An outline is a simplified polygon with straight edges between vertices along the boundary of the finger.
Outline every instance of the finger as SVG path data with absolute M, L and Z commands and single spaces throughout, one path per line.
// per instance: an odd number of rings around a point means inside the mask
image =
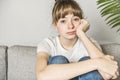
M 110 56 L 112 60 L 113 58 L 114 60 L 114 56 Z
M 84 19 L 81 19 L 81 23 L 88 23 L 88 21 Z
M 117 70 L 116 73 L 117 76 L 119 76 L 119 70 Z
M 119 76 L 119 72 L 117 70 L 116 75 Z
M 114 56 L 106 55 L 105 58 L 106 58 L 110 60 L 110 59 L 114 60 Z
M 117 77 L 117 75 L 115 75 L 111 78 L 114 79 L 118 78 Z
M 112 59 L 114 59 L 114 56 L 109 55 L 105 55 L 108 57 Z
M 113 79 L 115 79 L 119 77 L 119 71 L 116 71 L 112 78 Z
M 114 61 L 117 66 L 118 64 L 118 62 L 116 61 Z M 118 69 L 118 66 L 117 67 Z

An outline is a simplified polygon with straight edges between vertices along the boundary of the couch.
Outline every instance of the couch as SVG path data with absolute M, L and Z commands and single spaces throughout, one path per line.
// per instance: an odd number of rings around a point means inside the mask
M 28 46 L 16 45 L 8 47 L 6 46 L 2 46 L 1 44 L 0 49 L 0 80 L 36 80 L 35 67 L 37 55 L 36 52 L 36 47 L 32 46 Z M 118 62 L 119 66 L 120 69 L 120 44 L 114 43 L 110 43 L 108 44 L 101 44 L 101 46 L 103 50 L 104 53 L 109 54 L 115 56 L 115 58 Z M 119 78 L 116 80 L 120 80 L 120 76 Z

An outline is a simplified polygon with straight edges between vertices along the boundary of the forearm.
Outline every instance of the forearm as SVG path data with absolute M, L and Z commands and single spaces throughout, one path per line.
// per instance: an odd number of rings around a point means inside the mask
M 80 35 L 79 36 L 79 40 L 80 38 L 86 48 L 91 58 L 96 58 L 104 56 L 104 53 L 99 50 L 95 45 L 95 43 L 94 45 L 90 39 L 89 39 L 85 33 L 81 31 Z M 108 79 L 112 78 L 111 77 L 109 74 L 105 73 L 104 72 L 99 70 L 100 73 L 105 80 Z
M 99 50 L 95 45 L 96 44 L 92 43 L 92 41 L 87 37 L 86 33 L 85 33 L 82 31 L 80 31 L 80 35 L 78 35 L 79 38 L 83 43 L 88 52 L 88 54 L 89 54 L 91 58 L 95 58 L 104 56 L 104 53 Z
M 75 77 L 88 72 L 92 71 L 97 69 L 96 65 L 94 64 L 96 64 L 95 59 L 91 59 L 89 60 L 88 60 L 80 62 L 75 63 L 63 64 L 56 64 L 48 65 L 48 67 L 42 72 L 41 72 L 40 76 L 42 76 L 42 79 L 39 80 L 67 80 Z
M 89 27 L 89 25 L 88 21 L 84 20 L 83 19 L 83 23 L 79 24 L 81 25 L 77 28 L 77 34 L 80 40 L 82 41 L 88 52 L 88 53 L 92 59 L 93 58 L 104 57 L 105 56 L 103 52 L 100 51 L 102 50 L 100 50 L 96 47 L 94 43 L 92 43 L 92 42 L 87 36 L 84 31 L 85 26 L 86 27 Z M 112 76 L 108 74 L 110 72 L 105 73 L 104 71 L 101 71 L 98 69 L 100 73 L 103 77 L 105 80 L 109 80 Z M 101 68 L 101 70 L 102 70 L 102 69 Z

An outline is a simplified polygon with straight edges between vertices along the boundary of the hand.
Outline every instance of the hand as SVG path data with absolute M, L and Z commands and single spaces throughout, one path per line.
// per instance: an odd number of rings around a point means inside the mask
M 87 20 L 83 19 L 82 19 L 80 23 L 80 24 L 77 29 L 77 33 L 79 34 L 79 31 L 82 30 L 84 32 L 88 31 L 88 30 L 90 26 L 89 22 Z
M 100 71 L 99 72 L 103 78 L 105 80 L 111 80 L 113 76 L 107 73 Z
M 99 62 L 98 66 L 98 70 L 101 71 L 105 72 L 107 77 L 111 78 L 110 77 L 113 79 L 116 79 L 119 74 L 118 70 L 118 66 L 116 61 L 114 61 L 112 56 L 105 56 L 100 58 L 99 57 L 99 61 L 98 64 Z M 109 74 L 109 75 L 108 76 L 108 74 Z
M 113 78 L 113 76 L 109 74 L 102 71 L 99 71 L 104 80 L 109 80 Z M 112 60 L 114 59 L 114 57 L 109 55 L 106 55 L 105 58 L 109 60 L 109 59 Z
M 117 68 L 117 71 L 116 71 L 114 76 L 112 76 L 106 73 L 105 76 L 106 74 L 107 80 L 109 79 L 116 79 L 117 77 L 118 75 L 119 77 L 119 70 Z M 106 55 L 105 57 L 106 59 L 115 61 L 114 58 L 114 56 Z M 116 63 L 117 63 L 117 62 L 116 61 Z M 112 78 L 110 78 L 110 77 L 111 77 Z

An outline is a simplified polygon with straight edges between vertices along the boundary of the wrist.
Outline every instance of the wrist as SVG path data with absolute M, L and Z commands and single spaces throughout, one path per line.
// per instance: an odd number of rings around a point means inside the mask
M 100 63 L 99 58 L 94 58 L 93 60 L 93 64 L 96 70 L 99 70 L 99 61 Z
M 92 64 L 92 67 L 95 69 L 93 70 L 98 70 L 98 59 L 96 58 L 92 59 L 90 60 L 92 60 L 90 64 Z
M 78 35 L 77 33 L 78 38 L 82 40 L 85 36 L 86 38 L 86 33 L 85 32 L 81 30 L 81 32 L 80 30 Z

